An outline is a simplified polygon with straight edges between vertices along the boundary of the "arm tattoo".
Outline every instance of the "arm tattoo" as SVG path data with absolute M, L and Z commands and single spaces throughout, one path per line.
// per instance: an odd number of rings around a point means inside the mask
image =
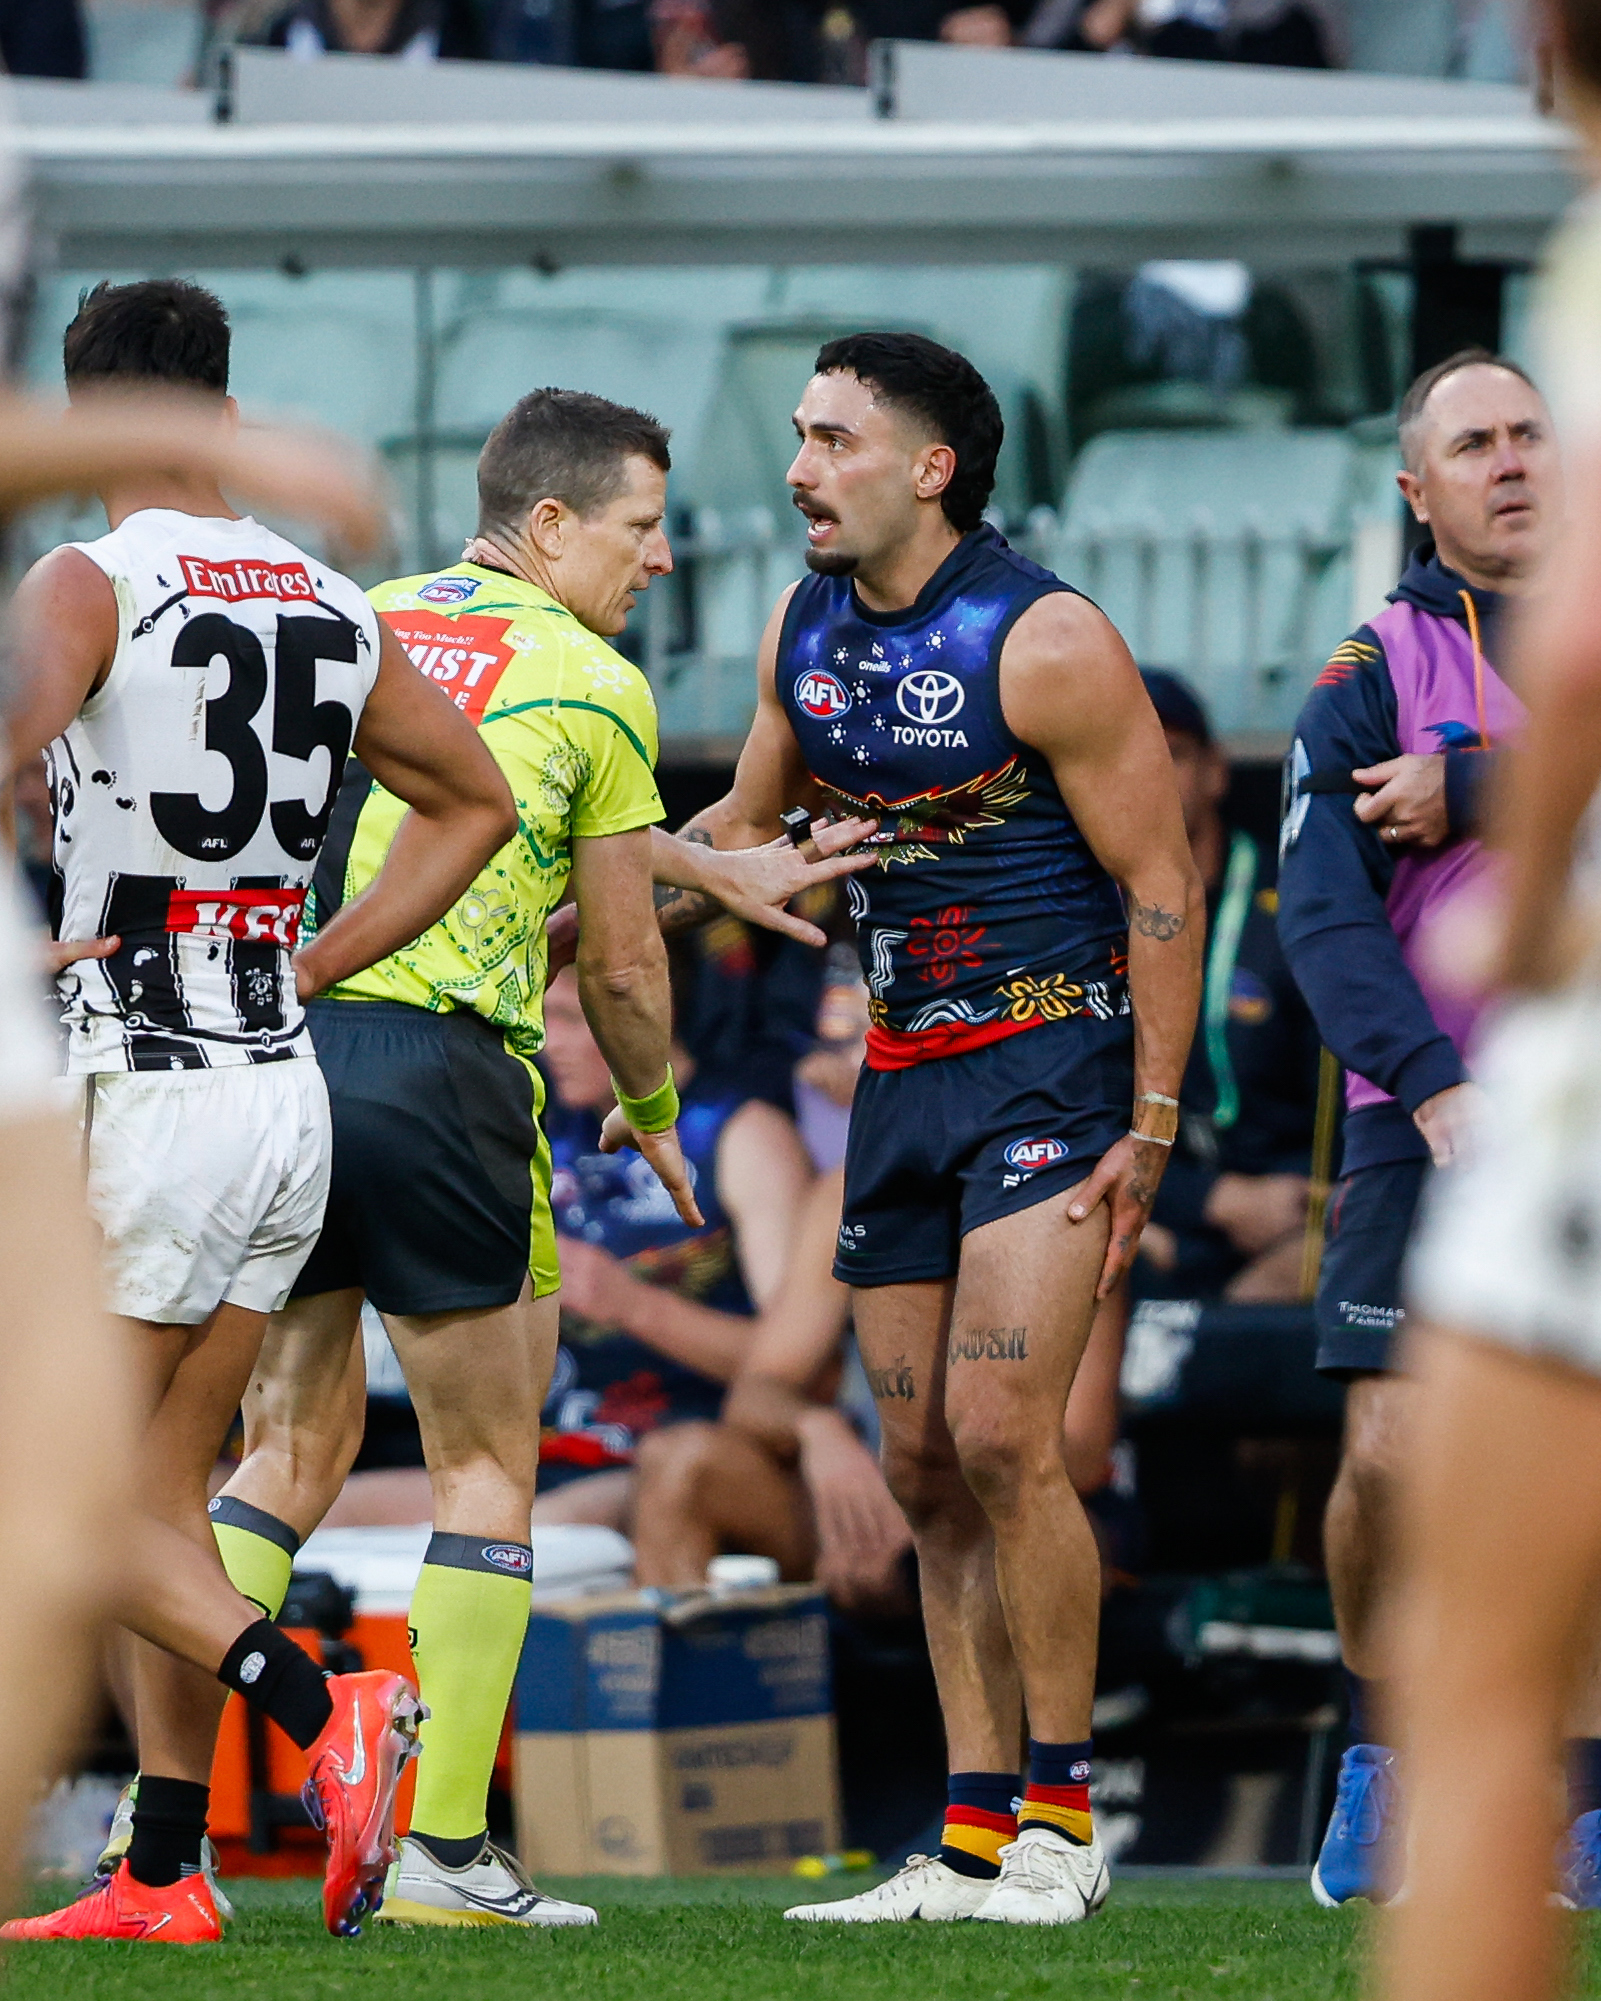
M 1170 941 L 1186 927 L 1186 916 L 1181 912 L 1170 912 L 1155 904 L 1145 905 L 1130 894 L 1129 903 L 1129 915 L 1133 928 L 1141 935 L 1163 942 Z
M 674 885 L 656 884 L 653 893 L 660 931 L 665 937 L 694 928 L 706 922 L 723 907 L 716 899 L 704 893 Z M 674 837 L 696 845 L 715 847 L 713 837 L 706 829 L 691 825 Z

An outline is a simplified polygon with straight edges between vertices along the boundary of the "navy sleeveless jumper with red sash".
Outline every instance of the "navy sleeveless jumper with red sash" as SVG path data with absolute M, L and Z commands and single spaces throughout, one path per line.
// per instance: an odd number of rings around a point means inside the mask
M 779 644 L 777 690 L 812 775 L 843 809 L 879 818 L 880 867 L 849 879 L 862 962 L 871 997 L 868 1065 L 885 1070 L 973 1049 L 1018 1032 L 1084 1015 L 1106 1020 L 1126 1011 L 1126 926 L 1121 897 L 1067 811 L 1046 758 L 1012 734 L 1001 711 L 999 668 L 1003 645 L 1018 617 L 1041 597 L 1070 588 L 984 527 L 965 536 L 908 609 L 882 615 L 863 608 L 849 578 L 808 576 L 791 597 Z
M 885 615 L 864 610 L 849 579 L 810 575 L 796 589 L 782 624 L 776 687 L 811 774 L 838 807 L 878 819 L 878 866 L 847 880 L 873 1023 L 851 1115 L 836 1276 L 857 1288 L 944 1278 L 957 1271 L 962 1238 L 973 1229 L 1039 1203 L 1080 1182 L 1130 1122 L 1133 1034 L 1126 979 L 1127 933 L 1121 897 L 1065 806 L 1046 758 L 1012 734 L 1001 708 L 999 673 L 1003 645 L 1018 617 L 1041 597 L 1070 588 L 984 527 L 965 535 L 910 608 Z M 1074 700 L 1070 660 L 1064 662 L 1063 701 Z

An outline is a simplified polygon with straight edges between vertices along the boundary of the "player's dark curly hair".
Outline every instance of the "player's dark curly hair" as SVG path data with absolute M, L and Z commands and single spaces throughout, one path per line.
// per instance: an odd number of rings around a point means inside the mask
M 492 432 L 480 456 L 477 469 L 480 532 L 516 532 L 543 498 L 560 499 L 582 518 L 589 518 L 611 504 L 626 488 L 626 459 L 639 455 L 667 472 L 671 465 L 666 427 L 645 413 L 586 392 L 545 387 L 522 398 Z
M 220 300 L 204 287 L 181 279 L 156 279 L 116 285 L 103 281 L 81 294 L 77 313 L 62 339 L 64 370 L 69 389 L 96 381 L 155 382 L 225 395 L 228 387 L 231 333 L 227 314 Z
M 852 372 L 885 402 L 917 415 L 956 454 L 956 470 L 941 496 L 942 509 L 954 528 L 965 533 L 979 526 L 995 482 L 997 460 L 1005 429 L 998 402 L 985 379 L 965 357 L 923 336 L 907 332 L 864 332 L 829 341 L 819 352 L 815 365 L 816 373 Z

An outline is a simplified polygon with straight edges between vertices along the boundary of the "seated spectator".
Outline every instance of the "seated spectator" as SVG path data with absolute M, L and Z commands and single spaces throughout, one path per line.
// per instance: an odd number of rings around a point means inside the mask
M 640 72 L 655 68 L 650 0 L 485 0 L 487 54 L 494 60 L 531 64 Z
M 1137 1262 L 1134 1286 L 1144 1296 L 1191 1297 L 1219 1293 L 1240 1301 L 1285 1302 L 1298 1298 L 1318 1079 L 1319 1038 L 1277 943 L 1275 859 L 1251 835 L 1227 826 L 1222 813 L 1229 772 L 1196 694 L 1177 675 L 1152 670 L 1144 675 L 1173 757 L 1191 848 L 1208 895 L 1208 947 L 1203 1007 L 1183 1087 L 1180 1131 Z
M 0 0 L 0 60 L 8 74 L 19 77 L 82 79 L 87 75 L 87 46 L 84 19 L 78 0 Z
M 544 1120 L 553 1160 L 552 1196 L 563 1280 L 560 1347 L 547 1409 L 534 1520 L 599 1522 L 628 1527 L 637 1441 L 660 1428 L 714 1415 L 748 1345 L 753 1313 L 771 1303 L 791 1252 L 795 1221 L 811 1170 L 792 1122 L 770 1104 L 702 1076 L 681 1047 L 673 1053 L 683 1106 L 678 1128 L 706 1223 L 696 1231 L 683 1224 L 650 1167 L 633 1151 L 603 1155 L 598 1146 L 601 1121 L 614 1102 L 608 1068 L 584 1017 L 571 972 L 558 976 L 546 993 L 543 1068 L 552 1088 Z
M 284 49 L 293 56 L 309 59 L 328 53 L 390 54 L 410 62 L 430 62 L 438 58 L 477 58 L 484 53 L 477 15 L 470 0 L 292 0 L 254 29 L 242 28 L 239 41 Z
M 1343 57 L 1342 23 L 1331 0 L 1040 0 L 1017 38 L 1026 46 L 1102 51 L 1125 49 L 1160 57 L 1313 68 L 1337 67 Z
M 865 53 L 868 42 L 882 38 L 939 40 L 983 46 L 1009 46 L 1016 26 L 1030 16 L 1033 0 L 983 0 L 952 5 L 952 0 L 852 0 L 850 5 L 832 5 L 826 0 L 652 0 L 658 71 L 672 75 L 859 84 L 865 81 Z

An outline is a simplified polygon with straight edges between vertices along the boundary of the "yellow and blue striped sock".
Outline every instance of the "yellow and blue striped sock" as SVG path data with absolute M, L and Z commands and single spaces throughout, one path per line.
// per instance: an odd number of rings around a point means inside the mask
M 1030 1827 L 1044 1827 L 1073 1845 L 1089 1845 L 1093 1832 L 1089 1790 L 1093 1744 L 1088 1740 L 1063 1745 L 1029 1740 L 1029 1774 L 1018 1816 L 1019 1833 Z

